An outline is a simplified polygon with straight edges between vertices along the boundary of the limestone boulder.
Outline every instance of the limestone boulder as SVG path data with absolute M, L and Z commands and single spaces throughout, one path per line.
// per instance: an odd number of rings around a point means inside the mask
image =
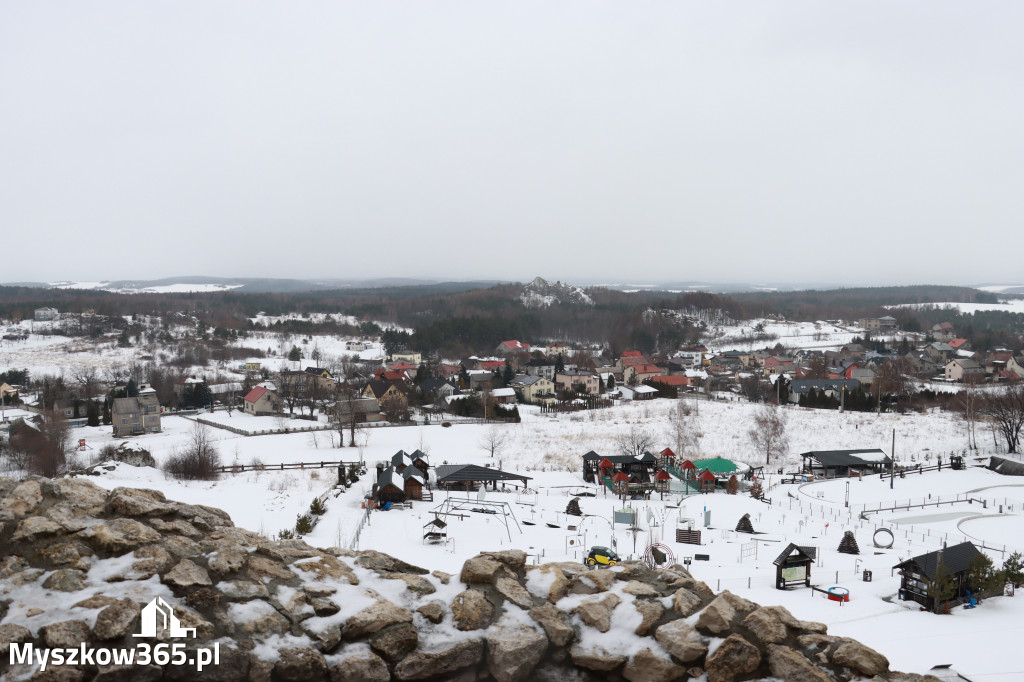
M 465 631 L 482 629 L 489 625 L 494 614 L 494 608 L 482 591 L 470 589 L 461 593 L 455 597 L 450 607 L 457 629 Z
M 130 635 L 136 631 L 136 625 L 141 613 L 141 605 L 129 599 L 118 600 L 102 609 L 98 615 L 93 629 L 97 638 L 101 640 L 111 640 L 120 639 Z
M 567 615 L 552 604 L 546 603 L 529 610 L 530 617 L 543 627 L 551 643 L 558 647 L 563 647 L 570 643 L 575 636 L 575 632 L 569 623 Z
M 738 635 L 733 634 L 728 636 L 725 640 L 706 660 L 706 670 L 709 682 L 731 682 L 755 671 L 760 666 L 762 658 L 758 648 Z
M 427 652 L 415 651 L 407 656 L 395 667 L 394 677 L 399 680 L 418 680 L 435 677 L 442 678 L 446 676 L 450 679 L 455 677 L 452 673 L 479 664 L 484 655 L 484 640 L 459 641 L 435 651 Z
M 385 599 L 378 599 L 374 604 L 361 610 L 348 619 L 343 630 L 344 639 L 350 640 L 376 632 L 386 627 L 400 623 L 411 623 L 413 619 L 412 612 Z
M 341 662 L 334 665 L 330 668 L 330 682 L 352 682 L 356 680 L 363 682 L 389 682 L 391 675 L 386 662 L 375 654 L 369 652 L 364 655 L 354 655 L 345 657 Z
M 872 676 L 881 675 L 889 671 L 889 662 L 886 657 L 874 650 L 856 641 L 848 641 L 837 646 L 830 656 L 830 660 L 834 664 L 855 670 L 865 676 Z
M 683 620 L 676 620 L 658 627 L 655 633 L 655 639 L 668 653 L 683 663 L 688 663 L 698 660 L 707 653 L 708 648 L 704 640 L 695 629 Z
M 273 668 L 273 681 L 278 682 L 321 682 L 327 678 L 327 664 L 322 654 L 314 649 L 304 647 L 302 648 L 286 648 L 279 651 L 280 656 Z
M 649 648 L 644 648 L 633 655 L 622 671 L 622 675 L 631 682 L 669 682 L 684 677 L 686 673 L 686 668 L 674 663 L 663 654 L 659 655 Z
M 744 616 L 756 608 L 755 604 L 728 591 L 724 591 L 701 612 L 697 622 L 697 629 L 706 634 L 717 635 L 722 635 L 731 629 L 733 621 L 738 617 Z
M 490 630 L 487 638 L 488 666 L 491 675 L 499 682 L 522 682 L 530 678 L 531 673 L 546 652 L 548 643 L 547 637 L 533 628 L 520 625 L 513 627 L 497 627 Z
M 834 682 L 834 678 L 809 660 L 799 652 L 787 647 L 773 644 L 767 646 L 769 669 L 773 675 L 788 682 Z

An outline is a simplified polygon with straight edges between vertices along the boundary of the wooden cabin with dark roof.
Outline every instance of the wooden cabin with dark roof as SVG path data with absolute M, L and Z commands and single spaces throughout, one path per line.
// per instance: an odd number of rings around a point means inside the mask
M 974 544 L 968 541 L 914 557 L 894 566 L 901 574 L 901 586 L 898 593 L 898 599 L 906 601 L 915 601 L 928 610 L 934 610 L 936 605 L 934 597 L 929 595 L 929 589 L 939 576 L 941 564 L 949 576 L 955 589 L 952 599 L 957 600 L 964 597 L 967 589 L 971 587 L 966 580 L 966 574 L 970 565 L 981 553 Z

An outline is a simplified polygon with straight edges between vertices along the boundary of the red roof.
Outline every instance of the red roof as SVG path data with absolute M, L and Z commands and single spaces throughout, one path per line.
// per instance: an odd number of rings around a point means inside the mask
M 687 460 L 681 464 L 680 467 L 682 469 L 696 469 L 696 467 L 691 460 Z
M 955 349 L 960 348 L 963 344 L 967 343 L 967 339 L 956 338 L 948 342 L 946 344 Z
M 623 472 L 619 470 L 612 478 L 612 482 L 628 482 L 630 477 Z
M 502 342 L 499 345 L 510 350 L 529 350 L 529 345 L 523 343 L 517 340 L 508 340 Z
M 599 462 L 599 467 L 602 468 L 609 468 L 613 466 L 613 465 L 610 460 L 606 457 Z
M 670 474 L 663 470 L 658 470 L 655 474 L 655 480 L 669 480 L 672 478 Z
M 659 453 L 664 457 L 675 457 L 675 453 L 669 448 L 668 447 L 663 450 Z
M 642 357 L 642 353 L 639 351 L 623 351 L 621 358 L 634 357 Z
M 716 479 L 715 475 L 709 470 L 705 469 L 699 474 L 698 478 L 705 481 L 712 480 Z
M 255 387 L 242 399 L 246 402 L 254 403 L 258 401 L 268 390 L 267 388 L 263 387 Z
M 497 367 L 504 367 L 506 362 L 499 360 L 493 360 L 491 361 L 483 361 L 479 362 L 481 369 L 493 369 Z
M 648 362 L 646 358 L 642 356 L 626 356 L 619 359 L 623 367 L 633 367 L 647 364 Z
M 660 374 L 661 370 L 657 366 L 649 364 L 643 364 L 641 365 L 635 365 L 630 368 L 638 374 Z
M 417 370 L 419 367 L 404 362 L 392 363 L 394 364 L 389 365 L 389 369 L 393 371 L 400 371 Z

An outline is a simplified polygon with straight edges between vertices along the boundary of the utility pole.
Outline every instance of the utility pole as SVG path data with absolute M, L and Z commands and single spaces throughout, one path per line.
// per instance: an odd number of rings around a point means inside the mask
M 895 458 L 895 427 L 893 430 L 892 442 L 891 459 L 891 467 L 890 486 L 891 491 L 894 486 Z

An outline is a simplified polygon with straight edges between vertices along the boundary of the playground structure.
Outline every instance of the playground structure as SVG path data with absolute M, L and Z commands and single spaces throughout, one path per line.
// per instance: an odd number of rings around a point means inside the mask
M 824 594 L 827 599 L 838 602 L 841 604 L 850 601 L 850 591 L 846 588 L 838 586 L 833 586 L 826 589 L 811 584 L 812 595 L 819 592 Z
M 431 511 L 439 521 L 442 517 L 453 516 L 460 518 L 467 518 L 467 512 L 485 514 L 496 519 L 505 527 L 509 541 L 511 541 L 510 520 L 521 534 L 522 530 L 516 518 L 510 503 L 506 502 L 493 502 L 477 499 L 448 497 L 437 507 Z
M 676 563 L 676 556 L 669 546 L 662 543 L 652 543 L 646 548 L 642 558 L 643 563 L 652 570 L 666 566 L 671 566 Z

